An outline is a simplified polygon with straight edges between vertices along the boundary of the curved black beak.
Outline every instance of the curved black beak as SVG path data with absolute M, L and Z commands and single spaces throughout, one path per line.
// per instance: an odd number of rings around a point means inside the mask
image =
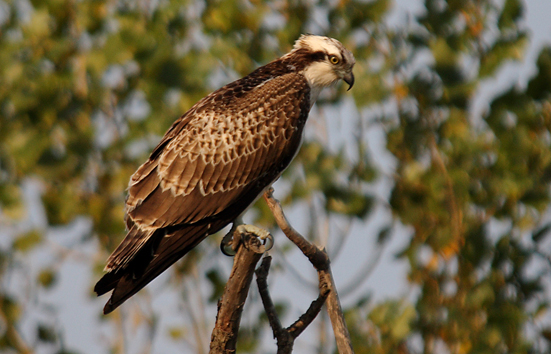
M 355 81 L 352 71 L 349 72 L 351 73 L 346 74 L 343 79 L 349 86 L 348 91 L 352 88 L 354 84 L 354 79 Z

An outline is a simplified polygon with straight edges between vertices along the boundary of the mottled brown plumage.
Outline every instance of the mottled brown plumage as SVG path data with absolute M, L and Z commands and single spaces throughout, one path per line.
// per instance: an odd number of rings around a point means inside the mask
M 146 285 L 209 235 L 215 233 L 239 217 L 282 173 L 296 154 L 301 143 L 303 130 L 309 111 L 321 88 L 343 79 L 352 86 L 354 58 L 338 41 L 325 37 L 308 35 L 300 38 L 290 53 L 256 70 L 247 76 L 229 84 L 203 98 L 173 124 L 149 158 L 131 177 L 126 205 L 126 223 L 129 231 L 126 237 L 108 259 L 105 269 L 108 273 L 96 284 L 95 291 L 99 296 L 114 289 L 103 313 L 110 312 Z

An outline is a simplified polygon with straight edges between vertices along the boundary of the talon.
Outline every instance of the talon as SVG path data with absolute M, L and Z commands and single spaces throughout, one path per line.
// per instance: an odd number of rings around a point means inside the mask
M 224 240 L 223 240 L 220 245 L 220 249 L 223 254 L 227 256 L 232 257 L 237 253 L 234 249 L 232 244 L 234 243 L 231 241 L 228 243 L 224 243 Z
M 231 229 L 223 238 L 220 245 L 220 250 L 224 255 L 232 257 L 236 255 L 238 246 L 240 242 L 240 233 L 237 234 L 235 224 Z
M 266 252 L 272 249 L 274 245 L 274 240 L 272 235 L 270 234 L 268 234 L 268 238 L 267 236 L 263 241 L 263 245 L 265 246 L 265 250 Z

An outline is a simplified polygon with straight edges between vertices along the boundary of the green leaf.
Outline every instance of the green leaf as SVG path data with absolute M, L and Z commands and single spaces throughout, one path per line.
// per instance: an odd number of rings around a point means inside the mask
M 527 94 L 531 97 L 538 100 L 543 99 L 548 99 L 551 92 L 551 47 L 546 47 L 541 50 L 537 60 L 538 74 L 533 78 L 529 82 L 527 90 Z
M 176 327 L 171 327 L 168 329 L 168 333 L 171 339 L 177 341 L 175 340 L 180 340 L 185 337 L 185 336 L 187 332 L 185 328 L 180 326 Z
M 416 315 L 414 307 L 401 301 L 387 301 L 373 308 L 368 317 L 379 329 L 383 336 L 390 336 L 395 341 L 405 339 L 410 331 L 412 322 Z
M 206 275 L 207 278 L 210 282 L 212 286 L 212 291 L 209 297 L 208 302 L 215 302 L 220 299 L 223 293 L 226 282 L 226 280 L 221 277 L 218 270 L 209 270 Z
M 13 249 L 23 252 L 27 252 L 31 250 L 35 247 L 42 242 L 43 237 L 41 232 L 37 230 L 34 230 L 22 235 L 15 239 L 13 243 Z
M 494 75 L 501 66 L 511 60 L 521 60 L 528 43 L 528 39 L 526 35 L 522 35 L 513 39 L 502 39 L 497 41 L 481 60 L 479 72 L 480 78 L 485 78 Z
M 365 195 L 360 192 L 349 189 L 336 186 L 331 186 L 324 191 L 326 198 L 326 204 L 325 206 L 327 210 L 344 215 L 355 216 L 359 218 L 364 218 L 372 208 L 373 204 L 373 196 Z
M 57 275 L 53 269 L 43 269 L 38 275 L 37 280 L 39 284 L 46 288 L 49 288 L 55 285 L 57 279 Z
M 0 293 L 0 304 L 2 312 L 5 316 L 8 323 L 18 323 L 22 314 L 22 310 L 21 306 L 17 301 L 17 300 L 10 296 Z
M 524 13 L 524 9 L 523 5 L 520 0 L 506 0 L 504 4 L 503 9 L 499 18 L 498 22 L 498 26 L 500 30 L 504 30 L 516 26 L 518 21 L 520 20 Z

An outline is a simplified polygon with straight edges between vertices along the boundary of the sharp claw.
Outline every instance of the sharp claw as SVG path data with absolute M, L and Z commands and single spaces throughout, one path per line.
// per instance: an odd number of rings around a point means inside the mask
M 220 249 L 223 254 L 227 256 L 233 257 L 237 253 L 237 249 L 240 242 L 239 237 L 240 239 L 240 234 L 235 232 L 237 231 L 235 227 L 232 227 L 230 231 L 224 236 L 220 244 Z
M 265 252 L 266 252 L 272 249 L 274 245 L 274 240 L 272 235 L 270 234 L 268 234 L 268 237 L 263 240 L 263 244 L 265 247 Z
M 234 249 L 232 245 L 233 242 L 228 243 L 224 243 L 224 240 L 223 240 L 220 245 L 220 249 L 223 254 L 227 256 L 232 257 L 237 253 Z

